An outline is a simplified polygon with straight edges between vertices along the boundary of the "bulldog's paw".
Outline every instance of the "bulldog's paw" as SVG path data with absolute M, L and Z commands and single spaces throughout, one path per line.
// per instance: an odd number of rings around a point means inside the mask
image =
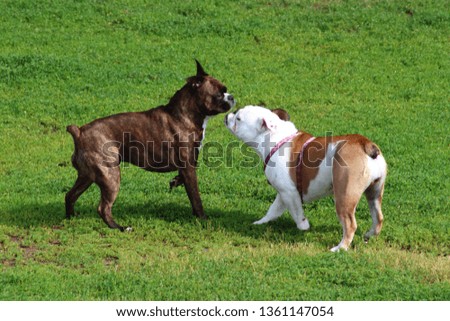
M 255 225 L 260 225 L 268 222 L 268 220 L 264 218 L 261 219 L 252 223 Z
M 336 253 L 340 251 L 340 247 L 338 246 L 336 246 L 330 249 L 330 251 L 334 253 Z
M 347 251 L 348 249 L 348 247 L 344 245 L 344 243 L 342 242 L 340 243 L 336 246 L 330 249 L 330 251 L 335 253 L 339 252 L 342 248 L 342 250 Z
M 307 218 L 303 218 L 305 219 L 301 220 L 297 226 L 299 229 L 305 231 L 310 229 L 310 225 L 308 220 Z

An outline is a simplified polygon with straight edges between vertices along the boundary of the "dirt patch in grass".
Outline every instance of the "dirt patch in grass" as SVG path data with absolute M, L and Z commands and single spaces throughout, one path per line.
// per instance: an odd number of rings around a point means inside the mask
M 104 260 L 104 262 L 103 260 L 105 266 L 117 266 L 119 262 L 119 258 L 115 256 L 107 256 Z

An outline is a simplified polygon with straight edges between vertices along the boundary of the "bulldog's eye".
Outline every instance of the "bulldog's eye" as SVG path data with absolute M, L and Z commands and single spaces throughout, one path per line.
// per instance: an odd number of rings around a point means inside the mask
M 237 121 L 241 121 L 241 118 L 239 117 L 236 118 Z

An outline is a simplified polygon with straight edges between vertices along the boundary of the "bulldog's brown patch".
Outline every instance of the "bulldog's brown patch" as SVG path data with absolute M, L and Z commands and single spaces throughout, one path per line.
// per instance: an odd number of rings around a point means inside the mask
M 303 151 L 302 150 L 305 143 L 313 135 L 303 132 L 293 138 L 292 149 L 290 157 L 290 167 L 289 171 L 291 179 L 295 182 L 299 191 L 303 195 L 307 194 L 311 182 L 317 177 L 320 166 L 332 144 L 334 145 L 335 151 L 334 162 L 338 162 L 343 167 L 348 166 L 357 171 L 361 164 L 361 153 L 368 155 L 374 159 L 381 152 L 375 144 L 365 137 L 357 134 L 338 136 L 326 136 L 318 137 L 309 143 Z M 301 166 L 300 171 L 301 179 L 297 178 L 297 166 Z M 298 164 L 300 152 L 303 152 L 302 164 Z
M 286 121 L 290 121 L 290 117 L 288 113 L 283 109 L 278 108 L 276 109 L 270 110 L 274 113 L 282 120 Z

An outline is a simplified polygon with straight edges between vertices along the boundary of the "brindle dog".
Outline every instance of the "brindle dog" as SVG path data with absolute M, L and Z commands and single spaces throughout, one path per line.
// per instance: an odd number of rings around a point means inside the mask
M 227 89 L 221 82 L 207 74 L 197 60 L 197 74 L 187 79 L 186 84 L 172 97 L 167 105 L 161 106 L 142 112 L 133 112 L 118 114 L 95 120 L 81 127 L 71 125 L 66 128 L 73 138 L 75 149 L 72 159 L 72 164 L 78 172 L 78 177 L 72 189 L 66 194 L 65 201 L 67 218 L 73 217 L 75 203 L 82 193 L 93 183 L 97 184 L 101 191 L 101 199 L 98 208 L 99 215 L 110 228 L 126 229 L 113 220 L 111 210 L 118 193 L 120 184 L 120 162 L 131 163 L 148 171 L 163 172 L 178 171 L 179 175 L 172 180 L 171 187 L 184 185 L 195 216 L 206 219 L 200 197 L 196 172 L 196 167 L 199 150 L 208 117 L 229 111 L 235 104 L 233 96 L 227 93 Z

